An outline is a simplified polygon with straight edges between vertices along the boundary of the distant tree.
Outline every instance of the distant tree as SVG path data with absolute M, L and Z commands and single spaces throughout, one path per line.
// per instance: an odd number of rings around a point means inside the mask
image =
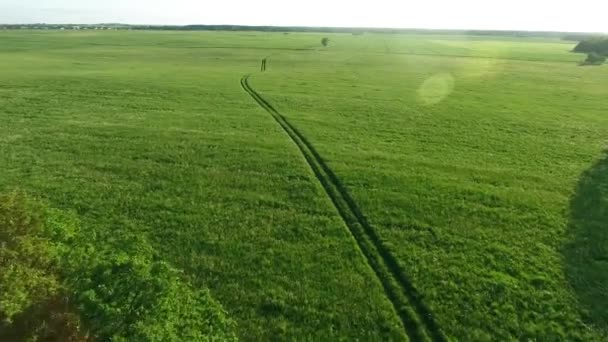
M 585 53 L 591 53 L 593 52 L 600 55 L 608 55 L 608 38 L 604 37 L 605 38 L 593 38 L 587 39 L 580 41 L 577 45 L 573 50 L 574 52 Z
M 608 37 L 592 37 L 583 40 L 578 43 L 573 50 L 573 52 L 582 53 L 586 53 L 587 57 L 585 61 L 581 62 L 581 65 L 600 65 L 605 63 L 607 59 L 608 55 Z
M 329 38 L 325 37 L 323 38 L 322 38 L 321 42 L 324 47 L 328 46 L 329 40 L 330 42 Z
M 607 57 L 603 55 L 601 55 L 595 52 L 590 52 L 592 53 L 589 53 L 586 59 L 583 63 L 585 65 L 600 65 L 605 63 L 607 59 Z

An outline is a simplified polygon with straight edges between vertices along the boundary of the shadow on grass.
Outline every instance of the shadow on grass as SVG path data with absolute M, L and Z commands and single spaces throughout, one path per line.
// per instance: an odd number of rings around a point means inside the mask
M 586 322 L 592 324 L 604 332 L 608 332 L 608 154 L 590 169 L 583 173 L 579 181 L 576 193 L 570 203 L 570 243 L 564 247 L 564 252 L 567 278 L 575 293 L 584 312 L 584 318 Z

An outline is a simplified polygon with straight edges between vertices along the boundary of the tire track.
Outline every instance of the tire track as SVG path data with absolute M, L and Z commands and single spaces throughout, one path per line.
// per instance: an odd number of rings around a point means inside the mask
M 281 114 L 252 88 L 248 82 L 250 75 L 244 75 L 241 80 L 241 86 L 259 105 L 267 111 L 282 128 L 296 145 L 302 154 L 334 205 L 370 266 L 380 281 L 386 294 L 398 315 L 409 338 L 413 341 L 447 341 L 447 337 L 443 333 L 435 321 L 429 309 L 423 302 L 421 296 L 399 266 L 397 260 L 388 250 L 381 240 L 343 184 L 308 140 Z

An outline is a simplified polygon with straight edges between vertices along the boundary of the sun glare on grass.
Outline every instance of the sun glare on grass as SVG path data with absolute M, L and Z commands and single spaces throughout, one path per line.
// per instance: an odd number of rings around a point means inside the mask
M 425 105 L 432 105 L 442 102 L 453 90 L 455 85 L 455 81 L 452 75 L 448 73 L 441 73 L 432 76 L 424 81 L 418 90 L 418 99 Z

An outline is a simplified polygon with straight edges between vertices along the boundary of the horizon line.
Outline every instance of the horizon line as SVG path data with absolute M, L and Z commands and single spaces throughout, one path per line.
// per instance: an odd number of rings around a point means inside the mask
M 360 30 L 378 30 L 429 31 L 443 31 L 466 32 L 510 32 L 514 33 L 518 32 L 533 33 L 548 33 L 583 34 L 608 34 L 608 32 L 590 31 L 572 31 L 550 30 L 514 29 L 493 29 L 459 28 L 434 28 L 412 27 L 383 27 L 349 26 L 332 26 L 328 25 L 320 26 L 314 26 L 296 25 L 292 26 L 280 25 L 259 25 L 237 24 L 138 24 L 119 22 L 109 22 L 105 23 L 101 22 L 95 23 L 46 23 L 42 22 L 26 23 L 0 23 L 0 26 L 14 26 L 18 25 L 27 26 L 37 25 L 54 26 L 59 26 L 63 25 L 70 26 L 96 26 L 100 25 L 133 26 L 168 27 L 176 27 L 185 28 L 194 26 L 205 27 L 228 27 L 261 28 L 315 29 L 331 29 Z

